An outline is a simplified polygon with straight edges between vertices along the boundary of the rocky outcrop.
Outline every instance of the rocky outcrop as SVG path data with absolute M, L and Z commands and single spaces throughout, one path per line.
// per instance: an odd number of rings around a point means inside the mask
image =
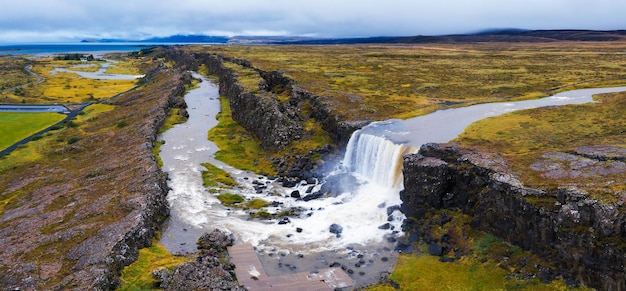
M 153 271 L 153 276 L 157 279 L 159 286 L 162 290 L 229 290 L 243 291 L 247 289 L 239 285 L 235 279 L 234 264 L 230 263 L 226 255 L 227 247 L 233 245 L 233 239 L 217 229 L 212 232 L 203 234 L 197 242 L 199 253 L 194 262 L 190 262 L 177 266 L 173 270 L 161 269 Z
M 403 212 L 418 221 L 429 213 L 447 209 L 458 209 L 472 217 L 471 226 L 489 232 L 512 244 L 533 252 L 555 264 L 554 274 L 562 276 L 569 285 L 581 284 L 603 290 L 626 290 L 626 275 L 623 270 L 626 263 L 626 216 L 623 205 L 619 203 L 603 203 L 576 189 L 561 188 L 547 191 L 525 187 L 507 171 L 505 162 L 497 157 L 460 148 L 454 144 L 429 144 L 422 147 L 419 153 L 405 156 L 404 163 L 404 180 L 405 190 L 401 193 Z

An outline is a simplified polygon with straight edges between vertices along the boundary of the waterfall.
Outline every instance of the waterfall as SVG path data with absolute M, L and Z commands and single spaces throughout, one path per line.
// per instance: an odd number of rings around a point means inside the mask
M 369 181 L 388 188 L 399 189 L 403 188 L 403 179 L 402 172 L 403 156 L 408 153 L 417 152 L 415 147 L 403 144 L 397 144 L 387 139 L 383 136 L 373 135 L 361 129 L 354 132 L 349 140 L 343 160 L 343 165 L 347 171 L 357 174 Z

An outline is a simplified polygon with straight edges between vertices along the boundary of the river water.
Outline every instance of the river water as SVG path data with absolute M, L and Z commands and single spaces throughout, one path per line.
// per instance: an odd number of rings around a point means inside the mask
M 233 168 L 213 158 L 217 146 L 206 138 L 208 130 L 216 125 L 216 115 L 220 109 L 218 88 L 212 81 L 194 73 L 194 77 L 203 79 L 198 88 L 185 95 L 190 117 L 186 123 L 177 125 L 160 136 L 165 143 L 161 148 L 164 171 L 168 173 L 168 184 L 171 189 L 167 196 L 172 214 L 165 227 L 160 242 L 171 252 L 177 254 L 195 251 L 195 242 L 202 233 L 218 228 L 232 234 L 238 244 L 249 243 L 255 246 L 266 271 L 271 275 L 315 270 L 341 264 L 360 287 L 374 283 L 385 273 L 392 270 L 396 256 L 397 239 L 402 236 L 401 226 L 404 216 L 397 208 L 401 203 L 398 192 L 403 189 L 401 167 L 403 154 L 417 151 L 421 144 L 428 142 L 446 142 L 456 137 L 468 125 L 477 120 L 515 110 L 537 107 L 590 102 L 592 94 L 626 90 L 626 88 L 593 89 L 573 91 L 538 100 L 478 105 L 464 108 L 438 111 L 432 114 L 407 120 L 393 120 L 374 123 L 356 132 L 350 140 L 342 163 L 329 176 L 341 177 L 348 175 L 353 179 L 339 179 L 350 183 L 352 187 L 339 195 L 306 201 L 292 197 L 292 192 L 298 190 L 303 197 L 307 191 L 315 192 L 321 187 L 320 183 L 307 184 L 305 181 L 293 188 L 285 188 L 277 181 Z M 259 197 L 273 204 L 266 210 L 271 213 L 297 209 L 297 215 L 273 220 L 250 219 L 249 210 L 224 207 L 202 184 L 201 172 L 206 161 L 229 172 L 239 185 L 232 189 L 212 189 L 220 192 L 240 194 L 248 200 Z
M 0 112 L 49 112 L 64 113 L 68 113 L 69 109 L 62 105 L 6 105 L 0 104 Z
M 88 72 L 64 68 L 57 68 L 51 71 L 50 74 L 53 75 L 58 72 L 67 72 L 76 74 L 84 78 L 96 79 L 107 80 L 134 80 L 145 76 L 143 75 L 114 74 L 105 73 L 109 66 L 115 64 L 115 61 L 111 60 L 106 60 L 105 62 L 95 61 L 81 65 L 77 65 L 73 68 L 87 67 L 92 65 L 99 64 L 100 68 L 94 72 Z

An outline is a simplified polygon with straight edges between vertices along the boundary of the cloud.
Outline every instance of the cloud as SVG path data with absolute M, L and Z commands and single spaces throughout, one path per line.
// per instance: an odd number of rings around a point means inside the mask
M 567 28 L 588 29 L 626 29 L 626 19 L 621 14 L 626 8 L 626 1 L 618 0 L 528 0 L 524 1 L 478 0 L 419 1 L 397 0 L 362 0 L 358 1 L 338 0 L 297 1 L 289 0 L 178 0 L 174 1 L 120 0 L 94 1 L 72 0 L 21 0 L 4 3 L 0 13 L 0 41 L 30 40 L 35 41 L 56 39 L 63 40 L 90 37 L 135 37 L 162 36 L 174 34 L 196 34 L 210 32 L 232 35 L 238 34 L 251 35 L 267 34 L 272 35 L 312 35 L 334 37 L 352 37 L 386 35 L 401 35 L 465 33 L 490 28 L 563 29 Z

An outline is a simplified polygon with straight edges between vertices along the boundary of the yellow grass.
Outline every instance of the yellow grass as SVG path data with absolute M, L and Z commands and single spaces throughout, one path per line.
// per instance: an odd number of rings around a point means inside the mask
M 25 100 L 29 103 L 82 103 L 110 97 L 130 89 L 136 85 L 136 80 L 103 80 L 83 78 L 76 74 L 68 72 L 59 72 L 51 73 L 56 68 L 66 68 L 71 67 L 72 63 L 67 61 L 46 61 L 45 59 L 39 61 L 33 66 L 32 71 L 44 78 L 43 82 L 31 88 L 25 88 Z

